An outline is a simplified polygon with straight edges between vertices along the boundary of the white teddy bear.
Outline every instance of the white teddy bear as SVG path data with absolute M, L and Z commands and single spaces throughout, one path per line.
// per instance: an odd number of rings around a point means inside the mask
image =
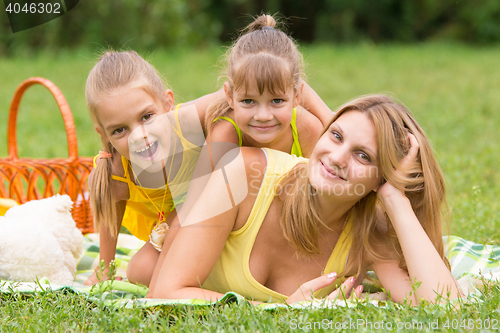
M 83 236 L 76 226 L 71 214 L 72 202 L 69 196 L 58 194 L 52 197 L 40 200 L 34 200 L 21 205 L 10 208 L 0 220 L 0 279 L 6 280 L 31 282 L 46 276 L 50 282 L 70 284 L 74 281 L 77 261 L 83 252 Z

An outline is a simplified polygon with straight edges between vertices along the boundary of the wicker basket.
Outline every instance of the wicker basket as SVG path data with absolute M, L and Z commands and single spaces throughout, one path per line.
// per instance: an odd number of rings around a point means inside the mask
M 78 152 L 76 132 L 71 111 L 61 91 L 49 80 L 39 77 L 24 80 L 16 90 L 9 109 L 7 146 L 8 150 L 8 158 L 0 158 L 0 197 L 13 199 L 20 203 L 52 196 L 56 194 L 68 194 L 74 203 L 72 214 L 78 228 L 84 233 L 93 232 L 93 223 L 88 199 L 87 180 L 92 168 L 92 157 L 79 157 Z M 52 93 L 60 109 L 66 131 L 68 146 L 68 158 L 38 159 L 18 157 L 16 137 L 16 122 L 20 101 L 25 91 L 31 86 L 36 84 L 42 84 Z

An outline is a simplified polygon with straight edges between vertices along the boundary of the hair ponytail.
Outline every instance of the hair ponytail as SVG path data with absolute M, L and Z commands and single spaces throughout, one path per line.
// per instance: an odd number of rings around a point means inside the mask
M 274 29 L 276 25 L 276 21 L 273 16 L 265 14 L 259 16 L 243 30 L 245 31 L 252 32 L 260 30 L 266 30 L 263 28 L 268 27 Z
M 117 236 L 119 231 L 117 227 L 116 218 L 116 202 L 112 190 L 112 157 L 108 158 L 101 158 L 96 161 L 96 166 L 93 171 L 92 176 L 89 180 L 90 198 L 90 202 L 94 217 L 94 229 L 99 232 L 107 230 L 112 236 Z M 105 151 L 112 154 L 113 150 L 110 143 L 105 145 Z

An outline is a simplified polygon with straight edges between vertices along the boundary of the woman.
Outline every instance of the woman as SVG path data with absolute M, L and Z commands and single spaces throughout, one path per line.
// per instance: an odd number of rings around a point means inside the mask
M 459 294 L 456 284 L 445 262 L 441 234 L 441 207 L 445 199 L 444 180 L 430 146 L 422 130 L 405 108 L 388 97 L 375 95 L 359 98 L 344 105 L 335 115 L 316 145 L 309 160 L 266 149 L 242 148 L 237 158 L 228 158 L 221 173 L 214 173 L 203 192 L 174 238 L 172 233 L 166 241 L 162 255 L 163 262 L 152 282 L 152 297 L 177 299 L 188 298 L 215 300 L 228 291 L 234 291 L 254 301 L 284 301 L 289 303 L 318 297 L 336 298 L 350 291 L 356 283 L 355 278 L 372 269 L 392 299 L 397 302 L 407 299 L 415 305 L 421 299 L 436 301 L 441 296 L 456 298 Z M 221 212 L 221 203 L 228 197 L 241 192 L 231 184 L 242 180 L 247 189 L 245 198 Z M 363 291 L 360 285 L 354 291 L 358 295 Z

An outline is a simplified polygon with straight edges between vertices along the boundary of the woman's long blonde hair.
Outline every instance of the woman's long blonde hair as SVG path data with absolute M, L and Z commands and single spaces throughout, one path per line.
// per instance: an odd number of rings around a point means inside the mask
M 398 189 L 403 190 L 410 201 L 416 216 L 440 255 L 447 264 L 444 254 L 442 235 L 442 207 L 447 208 L 445 198 L 445 181 L 431 147 L 422 129 L 403 105 L 384 95 L 370 95 L 352 100 L 339 108 L 323 133 L 345 112 L 353 110 L 360 111 L 371 119 L 377 131 L 378 153 L 381 175 Z M 408 269 L 398 240 L 389 218 L 386 213 L 387 232 L 378 226 L 377 211 L 378 204 L 377 193 L 372 191 L 354 205 L 351 212 L 353 220 L 352 233 L 352 244 L 347 265 L 342 276 L 365 273 L 367 265 L 375 260 L 397 259 L 400 268 Z M 320 217 L 315 191 L 309 182 L 308 177 L 300 176 L 307 173 L 305 164 L 299 164 L 282 179 L 279 186 L 288 189 L 287 193 L 295 194 L 280 197 L 283 202 L 280 223 L 285 236 L 289 243 L 296 248 L 298 254 L 314 255 L 319 253 L 318 240 L 319 233 L 325 226 Z M 395 172 L 404 156 L 408 153 L 410 147 L 408 132 L 414 135 L 419 144 L 420 148 L 416 161 L 405 170 L 407 176 Z M 388 241 L 392 250 L 387 254 Z M 308 191 L 298 191 L 302 188 L 308 188 Z M 294 192 L 291 187 L 297 188 Z M 303 194 L 307 192 L 314 195 Z
M 114 149 L 108 139 L 105 131 L 99 119 L 99 107 L 101 99 L 111 93 L 116 89 L 133 83 L 145 90 L 153 99 L 163 101 L 165 88 L 157 72 L 151 65 L 135 52 L 131 51 L 119 52 L 109 51 L 102 55 L 90 72 L 86 82 L 85 94 L 87 104 L 93 123 L 99 127 L 102 133 L 101 137 L 104 151 L 113 153 Z M 112 162 L 111 158 L 102 158 L 98 162 L 89 181 L 90 201 L 93 213 L 95 229 L 99 231 L 108 230 L 111 235 L 118 235 L 119 230 L 116 221 L 116 202 L 111 189 Z
M 297 93 L 300 83 L 300 79 L 303 75 L 303 63 L 302 56 L 292 38 L 282 31 L 275 28 L 277 22 L 272 16 L 264 14 L 259 16 L 242 31 L 246 32 L 238 38 L 231 48 L 226 52 L 227 68 L 225 75 L 231 92 L 243 88 L 247 91 L 252 87 L 256 87 L 261 95 L 267 88 L 272 94 L 279 93 L 284 93 L 292 86 Z M 210 137 L 215 119 L 225 115 L 232 110 L 224 97 L 211 103 L 206 112 L 205 120 L 207 136 Z

